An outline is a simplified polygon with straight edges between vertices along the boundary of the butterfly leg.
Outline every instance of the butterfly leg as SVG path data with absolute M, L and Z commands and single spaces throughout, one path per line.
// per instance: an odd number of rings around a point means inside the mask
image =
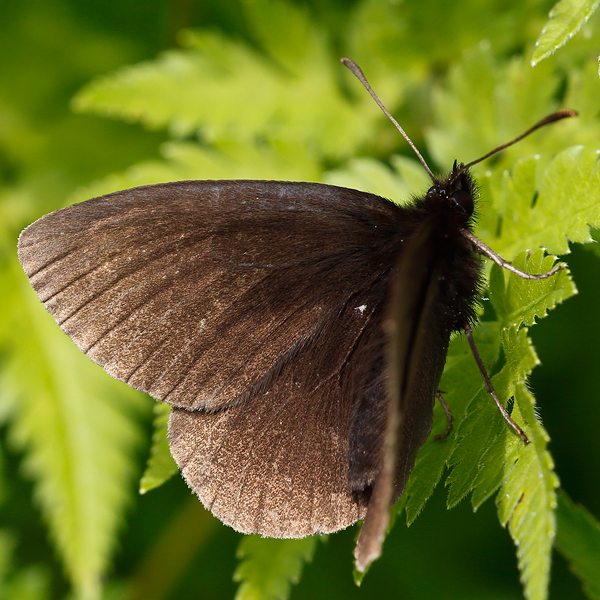
M 527 436 L 524 432 L 511 417 L 499 399 L 493 387 L 482 360 L 474 342 L 472 330 L 469 324 L 466 321 L 463 325 L 469 344 L 482 376 L 487 390 L 494 400 L 507 423 L 508 423 L 521 438 L 525 444 L 529 444 L 530 442 Z
M 442 433 L 435 436 L 435 440 L 441 440 L 447 437 L 451 431 L 453 426 L 453 419 L 452 414 L 447 404 L 444 399 L 440 390 L 436 391 L 436 397 L 440 403 L 443 409 L 446 416 L 447 421 L 447 425 L 446 430 Z
M 524 279 L 533 280 L 542 280 L 554 275 L 559 271 L 565 268 L 565 264 L 559 264 L 555 266 L 549 271 L 539 274 L 530 274 L 515 267 L 508 261 L 503 258 L 492 250 L 468 230 L 463 230 L 464 235 L 473 243 L 479 253 L 489 258 L 498 265 L 510 271 Z

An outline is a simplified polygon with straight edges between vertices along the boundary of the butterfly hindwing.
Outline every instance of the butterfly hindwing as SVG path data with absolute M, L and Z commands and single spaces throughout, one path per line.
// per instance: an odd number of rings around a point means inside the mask
M 352 414 L 353 377 L 356 349 L 369 322 L 369 315 L 359 312 L 353 301 L 327 318 L 319 330 L 301 342 L 290 360 L 284 360 L 268 385 L 245 398 L 241 406 L 215 412 L 174 410 L 170 418 L 169 431 L 171 450 L 188 483 L 208 508 L 225 523 L 245 533 L 258 533 L 272 537 L 297 537 L 335 531 L 347 526 L 363 516 L 368 499 L 368 492 L 353 491 L 348 486 L 348 437 Z

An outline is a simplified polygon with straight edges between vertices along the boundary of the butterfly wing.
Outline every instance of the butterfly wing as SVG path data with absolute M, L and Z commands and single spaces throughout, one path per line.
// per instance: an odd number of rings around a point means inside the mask
M 348 438 L 353 406 L 352 372 L 356 368 L 353 349 L 360 343 L 366 320 L 351 302 L 324 321 L 318 331 L 299 344 L 292 360 L 285 360 L 268 386 L 247 398 L 242 407 L 212 413 L 173 409 L 169 424 L 169 434 L 172 453 L 188 483 L 208 508 L 225 523 L 244 533 L 258 533 L 272 537 L 296 537 L 336 531 L 364 517 L 369 493 L 352 492 L 348 485 Z
M 355 549 L 356 567 L 362 573 L 371 562 L 379 557 L 389 522 L 390 506 L 401 497 L 414 466 L 417 453 L 428 437 L 432 428 L 434 400 L 445 362 L 451 330 L 447 327 L 441 307 L 440 286 L 447 268 L 445 253 L 435 241 L 440 238 L 434 222 L 425 220 L 400 256 L 391 287 L 390 301 L 384 325 L 387 336 L 386 361 L 389 366 L 386 432 L 382 447 L 381 469 L 376 479 L 366 515 Z
M 369 332 L 379 327 L 390 273 L 397 259 L 403 216 L 401 209 L 377 196 L 330 186 L 279 182 L 222 181 L 218 182 L 179 182 L 132 189 L 91 200 L 47 215 L 26 229 L 19 239 L 19 257 L 42 302 L 77 346 L 114 377 L 175 406 L 170 424 L 171 449 L 191 487 L 216 515 L 239 530 L 281 537 L 295 537 L 340 529 L 363 516 L 369 490 L 348 489 L 348 433 L 360 382 L 358 358 L 368 355 Z

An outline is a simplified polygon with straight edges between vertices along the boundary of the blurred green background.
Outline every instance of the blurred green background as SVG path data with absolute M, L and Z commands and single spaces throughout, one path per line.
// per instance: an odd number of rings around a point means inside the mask
M 402 141 L 358 93 L 354 99 L 337 59 L 348 54 L 374 75 L 371 81 L 418 146 L 429 151 L 427 132 L 441 126 L 431 98 L 466 54 L 482 47 L 490 49 L 497 73 L 480 73 L 483 82 L 519 59 L 532 78 L 558 75 L 554 95 L 560 95 L 570 72 L 576 70 L 590 88 L 588 114 L 598 117 L 596 58 L 599 39 L 594 16 L 581 34 L 534 70 L 526 65 L 553 2 L 496 2 L 417 0 L 393 2 L 325 0 L 286 4 L 231 0 L 26 0 L 4 4 L 0 35 L 0 286 L 3 322 L 0 326 L 0 598 L 145 598 L 234 598 L 236 553 L 241 537 L 204 511 L 178 474 L 160 488 L 139 496 L 136 489 L 150 449 L 153 402 L 112 381 L 76 351 L 37 304 L 15 258 L 19 230 L 43 214 L 78 199 L 146 181 L 148 172 L 162 173 L 157 165 L 179 160 L 188 143 L 209 151 L 210 168 L 194 177 L 270 177 L 279 171 L 294 179 L 326 179 L 325 173 L 344 169 L 355 155 L 386 160 L 392 152 L 408 153 Z M 313 559 L 292 591 L 291 598 L 452 598 L 505 599 L 522 597 L 512 542 L 498 523 L 492 500 L 475 514 L 467 502 L 447 512 L 444 486 L 440 486 L 423 513 L 409 529 L 399 522 L 386 542 L 385 552 L 358 589 L 353 583 L 351 558 L 356 529 L 344 531 L 319 544 Z M 600 516 L 600 340 L 598 256 L 591 248 L 575 247 L 567 259 L 579 292 L 530 331 L 542 363 L 531 379 L 560 480 L 572 499 Z M 198 101 L 199 123 L 148 123 L 132 98 L 125 112 L 109 106 L 93 109 L 84 93 L 70 110 L 73 97 L 92 80 L 125 66 L 153 60 L 164 51 L 190 42 L 180 32 L 191 28 L 224 39 L 223 46 L 202 41 L 204 52 L 218 63 L 224 48 L 250 49 L 277 71 L 307 74 L 299 93 L 290 95 L 291 114 L 261 130 L 243 124 L 271 93 L 249 60 L 246 74 L 257 86 L 255 95 L 232 93 L 222 104 L 239 107 L 242 124 L 225 120 L 211 127 L 211 116 Z M 550 598 L 583 598 L 580 584 L 557 554 L 551 586 Z M 247 154 L 251 143 L 259 157 L 228 169 L 229 157 Z M 323 106 L 323 122 L 315 124 L 301 110 L 304 105 Z M 519 107 L 529 125 L 546 109 L 535 104 Z M 83 461 L 73 470 L 69 447 L 96 462 L 88 470 Z M 245 51 L 212 73 L 219 78 L 235 63 L 243 71 Z M 296 132 L 330 127 L 325 143 Z M 454 148 L 457 159 L 477 157 L 477 140 L 468 148 Z M 83 531 L 67 531 L 73 511 L 79 511 Z M 268 45 L 282 47 L 279 65 L 267 55 Z M 43 427 L 71 422 L 78 424 L 71 430 Z M 328 98 L 333 85 L 342 110 Z M 57 376 L 61 371 L 76 372 L 69 380 Z M 283 158 L 273 159 L 268 148 L 276 149 Z M 82 439 L 63 443 L 75 431 Z M 70 542 L 81 533 L 81 548 Z M 204 73 L 210 84 L 210 64 Z M 162 145 L 172 139 L 181 145 Z

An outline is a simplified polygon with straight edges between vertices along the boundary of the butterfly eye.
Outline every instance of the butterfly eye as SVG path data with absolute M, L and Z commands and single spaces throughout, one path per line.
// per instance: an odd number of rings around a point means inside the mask
M 474 204 L 472 195 L 468 191 L 464 189 L 460 189 L 455 191 L 452 197 L 458 206 L 460 206 L 466 214 L 471 215 L 474 209 Z

